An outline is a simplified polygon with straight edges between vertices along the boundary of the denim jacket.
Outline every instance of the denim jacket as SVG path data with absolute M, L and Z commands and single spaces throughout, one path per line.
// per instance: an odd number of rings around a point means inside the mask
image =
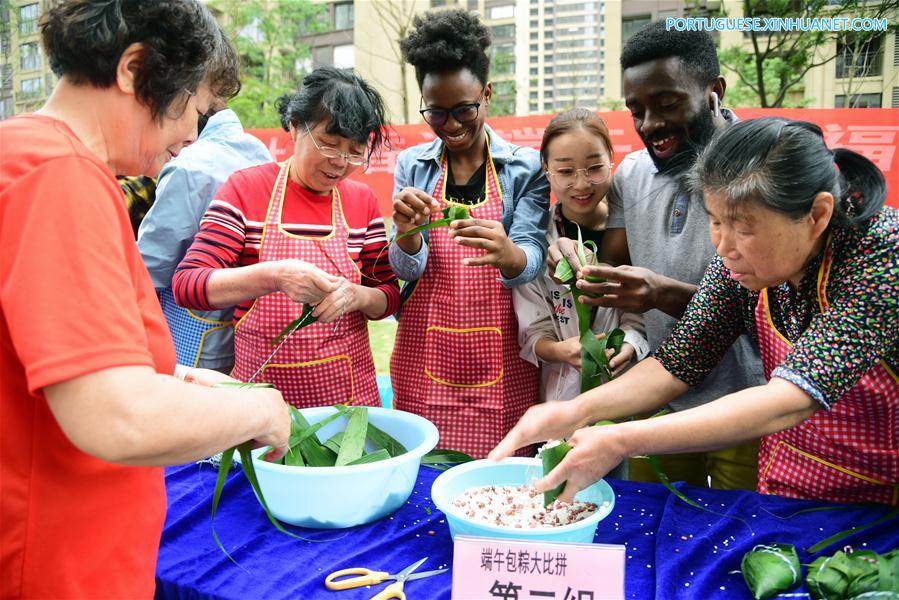
M 548 221 L 549 185 L 540 165 L 539 153 L 531 148 L 512 145 L 501 138 L 485 123 L 485 128 L 489 137 L 490 152 L 496 168 L 503 199 L 502 224 L 510 240 L 525 252 L 528 260 L 522 273 L 511 279 L 501 275 L 500 280 L 503 286 L 509 288 L 534 280 L 543 268 L 546 252 L 546 230 Z M 394 177 L 394 194 L 407 187 L 414 187 L 431 194 L 440 174 L 440 161 L 443 143 L 439 138 L 432 142 L 417 145 L 405 150 L 398 156 Z M 425 231 L 423 244 L 415 255 L 406 254 L 397 244 L 391 244 L 388 251 L 391 266 L 399 278 L 407 282 L 407 289 L 413 289 L 415 285 L 408 285 L 421 277 L 427 262 L 428 252 L 427 231 Z

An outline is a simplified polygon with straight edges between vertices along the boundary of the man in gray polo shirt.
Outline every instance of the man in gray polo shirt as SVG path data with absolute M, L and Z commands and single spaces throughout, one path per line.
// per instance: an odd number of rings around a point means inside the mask
M 634 126 L 647 148 L 627 155 L 617 168 L 609 195 L 609 217 L 601 254 L 604 261 L 620 267 L 585 267 L 582 273 L 607 279 L 607 283 L 591 284 L 581 279 L 580 288 L 603 295 L 591 303 L 644 313 L 647 338 L 653 351 L 666 337 L 692 297 L 715 251 L 710 241 L 707 216 L 701 199 L 684 194 L 684 175 L 692 167 L 699 150 L 706 145 L 716 129 L 737 120 L 731 112 L 719 107 L 726 85 L 719 68 L 714 41 L 708 33 L 667 31 L 663 23 L 653 23 L 633 35 L 624 47 L 621 58 L 625 104 L 632 114 Z M 662 467 L 672 480 L 683 480 L 695 485 L 707 485 L 709 476 L 713 487 L 754 489 L 757 475 L 757 442 L 715 452 L 661 457 Z M 745 335 L 736 342 L 722 362 L 703 383 L 671 404 L 673 410 L 683 410 L 765 382 L 758 354 Z M 655 480 L 645 461 L 631 460 L 630 479 Z M 570 250 L 563 246 L 559 247 L 567 257 Z

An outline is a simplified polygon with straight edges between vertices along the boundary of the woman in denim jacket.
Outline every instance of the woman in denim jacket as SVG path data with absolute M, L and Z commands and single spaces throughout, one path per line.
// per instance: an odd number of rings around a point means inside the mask
M 407 149 L 399 156 L 395 173 L 394 222 L 398 235 L 442 215 L 441 210 L 452 205 L 464 205 L 471 217 L 398 240 L 389 250 L 391 267 L 406 284 L 391 368 L 396 407 L 425 416 L 438 426 L 442 445 L 482 458 L 538 397 L 539 371 L 520 358 L 511 288 L 533 280 L 541 271 L 545 256 L 549 190 L 536 150 L 507 144 L 484 123 L 492 93 L 486 49 L 490 43 L 489 31 L 475 17 L 462 9 L 430 13 L 415 19 L 415 30 L 401 42 L 404 58 L 415 67 L 424 108 L 420 111 L 439 139 Z

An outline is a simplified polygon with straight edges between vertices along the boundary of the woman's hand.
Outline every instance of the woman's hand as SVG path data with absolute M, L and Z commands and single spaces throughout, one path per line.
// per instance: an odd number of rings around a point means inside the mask
M 577 251 L 575 241 L 565 237 L 561 237 L 548 247 L 546 264 L 549 274 L 554 274 L 557 265 L 563 257 L 568 261 L 574 273 L 578 272 L 582 266 Z M 552 277 L 558 283 L 564 283 Z
M 636 349 L 629 343 L 623 343 L 620 351 L 617 355 L 613 356 L 614 350 L 610 349 L 605 350 L 610 360 L 609 365 L 613 377 L 619 376 L 636 357 Z
M 291 428 L 291 421 L 287 405 L 284 401 L 281 393 L 277 389 L 251 388 L 248 392 L 261 396 L 260 406 L 262 411 L 268 418 L 264 432 L 254 437 L 252 441 L 255 448 L 267 446 L 271 446 L 271 450 L 264 455 L 265 460 L 274 461 L 279 459 L 285 455 L 289 447 L 289 439 Z
M 566 481 L 566 485 L 558 499 L 563 502 L 573 502 L 575 494 L 596 482 L 622 461 L 628 457 L 617 425 L 605 425 L 594 427 L 585 427 L 577 431 L 566 440 L 572 448 L 561 462 L 545 477 L 535 482 L 534 487 L 539 492 L 547 491 Z
M 450 225 L 451 229 L 450 237 L 455 243 L 484 251 L 483 256 L 464 259 L 463 264 L 470 266 L 493 266 L 499 269 L 505 277 L 511 279 L 520 275 L 526 266 L 527 260 L 526 254 L 509 239 L 501 222 L 497 221 L 481 219 L 463 219 L 454 221 Z
M 440 209 L 437 200 L 425 192 L 414 187 L 406 187 L 395 195 L 393 201 L 393 212 L 392 216 L 397 236 L 403 234 L 416 227 L 427 223 L 430 219 L 431 214 L 438 213 Z M 422 236 L 418 234 L 402 238 L 396 241 L 397 245 L 408 254 L 415 254 L 420 250 L 422 243 Z
M 375 319 L 383 314 L 387 306 L 387 299 L 383 291 L 357 284 L 350 283 L 347 279 L 340 278 L 340 283 L 338 288 L 323 299 L 313 310 L 313 314 L 319 322 L 326 323 L 338 320 L 342 315 L 357 311 L 363 312 L 368 318 Z
M 575 430 L 585 423 L 580 404 L 577 400 L 541 403 L 530 407 L 515 426 L 487 456 L 493 460 L 499 460 L 513 455 L 517 449 L 531 444 L 552 439 L 561 439 L 567 437 Z
M 221 372 L 209 369 L 199 368 L 193 368 L 178 364 L 175 373 L 176 377 L 186 382 L 211 387 L 224 382 L 236 381 L 235 379 Z
M 299 303 L 317 305 L 331 293 L 338 289 L 342 278 L 331 275 L 311 263 L 296 259 L 286 259 L 277 262 L 276 288 L 285 294 L 292 300 Z

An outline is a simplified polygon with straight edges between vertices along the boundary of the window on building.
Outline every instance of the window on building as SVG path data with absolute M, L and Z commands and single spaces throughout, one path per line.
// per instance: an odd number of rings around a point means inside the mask
M 506 38 L 515 38 L 515 24 L 504 24 L 502 25 L 498 25 L 491 28 L 491 35 L 494 40 Z
M 880 76 L 882 74 L 883 50 L 882 46 L 883 36 L 878 36 L 865 41 L 837 41 L 836 74 L 837 79 L 847 78 L 868 77 Z
M 38 14 L 38 3 L 23 5 L 19 9 L 19 13 L 18 23 L 20 35 L 27 35 L 36 31 L 37 30 Z
M 544 86 L 548 87 L 552 87 L 554 82 L 553 78 L 545 78 L 544 81 Z
M 540 74 L 539 73 L 539 69 L 536 67 L 531 67 L 529 70 L 529 74 L 532 76 Z
M 544 45 L 544 50 L 546 51 L 553 50 L 554 46 L 554 43 L 552 42 L 545 42 Z
M 539 14 L 539 8 L 535 7 L 534 7 L 530 9 L 530 16 L 538 16 Z
M 532 100 L 536 100 L 538 97 L 538 91 L 531 91 L 529 95 L 529 99 Z
M 537 102 L 530 102 L 529 105 L 529 112 L 531 113 L 535 113 L 539 110 L 538 109 L 539 106 Z
M 312 48 L 311 54 L 312 56 L 313 68 L 317 68 L 323 66 L 332 66 L 332 55 L 330 46 L 320 46 Z
M 545 66 L 544 69 L 544 74 L 552 74 L 554 70 L 554 67 L 552 66 Z
M 539 26 L 539 21 L 535 19 L 530 21 L 530 28 L 533 29 L 537 29 Z
M 533 43 L 534 44 L 530 44 L 529 48 L 531 52 L 537 52 L 539 49 L 539 44 Z
M 892 108 L 899 108 L 899 87 L 893 87 L 892 90 Z
M 355 50 L 353 44 L 336 46 L 333 48 L 333 66 L 340 68 L 353 68 L 355 65 Z
M 446 6 L 447 3 L 446 0 L 431 0 L 430 5 L 431 8 L 437 8 Z
M 351 2 L 334 4 L 334 26 L 336 30 L 351 29 L 354 27 L 354 4 Z
M 647 15 L 642 16 L 628 17 L 622 19 L 622 44 L 623 46 L 633 34 L 651 22 L 651 16 Z
M 882 108 L 882 98 L 880 93 L 864 93 L 849 96 L 843 95 L 839 95 L 835 96 L 835 108 Z
M 494 6 L 490 8 L 488 14 L 490 19 L 493 20 L 505 19 L 514 17 L 514 4 L 505 4 L 507 5 Z
M 478 9 L 478 0 L 467 0 L 467 7 L 469 11 L 477 11 Z
M 0 119 L 5 119 L 9 117 L 13 116 L 13 106 L 11 100 L 7 98 L 2 98 L 0 101 Z
M 23 97 L 31 97 L 41 95 L 41 77 L 36 77 L 34 78 L 29 78 L 20 80 L 20 92 Z
M 20 45 L 20 67 L 22 71 L 35 70 L 40 69 L 40 55 L 37 42 L 28 42 Z

